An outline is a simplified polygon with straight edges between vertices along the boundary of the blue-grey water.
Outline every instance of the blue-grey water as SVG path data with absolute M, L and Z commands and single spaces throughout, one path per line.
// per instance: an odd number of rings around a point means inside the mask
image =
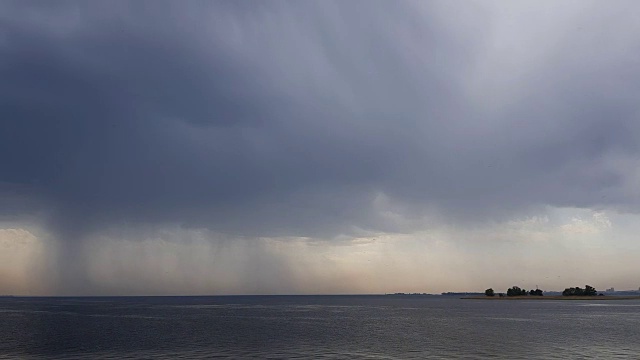
M 224 297 L 51 298 L 0 298 L 0 359 L 143 359 L 258 358 L 277 359 L 316 358 L 367 359 L 494 358 L 517 359 L 587 359 L 640 358 L 640 301 L 478 301 L 444 297 L 430 298 L 397 298 L 386 296 L 231 296 Z

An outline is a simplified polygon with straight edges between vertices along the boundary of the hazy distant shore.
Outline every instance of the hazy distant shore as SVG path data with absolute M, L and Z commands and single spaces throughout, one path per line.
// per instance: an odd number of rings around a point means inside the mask
M 593 301 L 598 300 L 640 300 L 640 296 L 573 296 L 563 296 L 560 295 L 556 296 L 524 296 L 502 297 L 496 296 L 492 297 L 486 296 L 475 296 L 463 297 L 460 299 L 479 300 L 495 300 L 499 301 L 506 300 L 589 300 Z

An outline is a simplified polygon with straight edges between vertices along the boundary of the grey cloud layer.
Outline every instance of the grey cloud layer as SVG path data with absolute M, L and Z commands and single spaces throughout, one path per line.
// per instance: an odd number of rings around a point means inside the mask
M 638 211 L 637 172 L 639 150 L 640 32 L 628 7 L 639 7 L 633 2 L 602 6 L 595 3 L 571 4 L 554 16 L 554 4 L 538 5 L 550 12 L 546 27 L 526 22 L 509 27 L 500 5 L 470 2 L 463 10 L 445 2 L 419 3 L 359 2 L 272 2 L 260 4 L 240 2 L 149 2 L 108 4 L 4 2 L 0 17 L 0 156 L 4 214 L 40 210 L 52 214 L 50 227 L 64 237 L 120 222 L 177 223 L 244 235 L 275 235 L 330 236 L 359 229 L 405 231 L 373 205 L 382 193 L 394 210 L 409 219 L 431 211 L 461 221 L 498 218 L 540 205 L 598 207 Z M 527 17 L 527 6 L 514 4 L 506 18 Z

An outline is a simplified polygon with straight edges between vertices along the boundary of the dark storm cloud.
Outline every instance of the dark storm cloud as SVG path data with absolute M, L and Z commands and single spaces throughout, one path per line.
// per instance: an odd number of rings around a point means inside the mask
M 431 211 L 454 219 L 475 220 L 511 215 L 537 205 L 599 207 L 637 210 L 638 199 L 631 186 L 636 175 L 623 165 L 638 157 L 638 80 L 639 37 L 624 33 L 624 58 L 591 49 L 594 44 L 620 35 L 615 29 L 591 28 L 573 38 L 561 27 L 548 35 L 564 37 L 565 44 L 518 68 L 482 65 L 495 44 L 488 10 L 470 3 L 466 9 L 454 9 L 444 3 L 338 2 L 138 2 L 115 3 L 47 2 L 4 2 L 0 28 L 0 154 L 2 190 L 30 200 L 30 210 L 51 214 L 50 228 L 62 238 L 72 238 L 120 222 L 176 223 L 247 235 L 333 235 L 361 229 L 407 231 L 383 215 L 385 210 L 373 206 L 383 193 L 389 207 L 409 219 Z M 26 211 L 24 206 L 6 206 L 3 213 Z

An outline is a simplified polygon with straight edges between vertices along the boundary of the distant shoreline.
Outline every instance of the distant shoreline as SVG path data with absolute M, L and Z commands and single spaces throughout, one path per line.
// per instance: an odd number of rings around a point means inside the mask
M 564 296 L 560 295 L 558 296 L 516 296 L 510 297 L 506 296 L 502 297 L 496 296 L 492 297 L 486 296 L 477 296 L 461 297 L 461 299 L 466 300 L 495 300 L 499 301 L 506 300 L 575 300 L 584 300 L 588 301 L 607 300 L 640 300 L 640 296 L 613 296 L 609 295 L 599 296 Z

